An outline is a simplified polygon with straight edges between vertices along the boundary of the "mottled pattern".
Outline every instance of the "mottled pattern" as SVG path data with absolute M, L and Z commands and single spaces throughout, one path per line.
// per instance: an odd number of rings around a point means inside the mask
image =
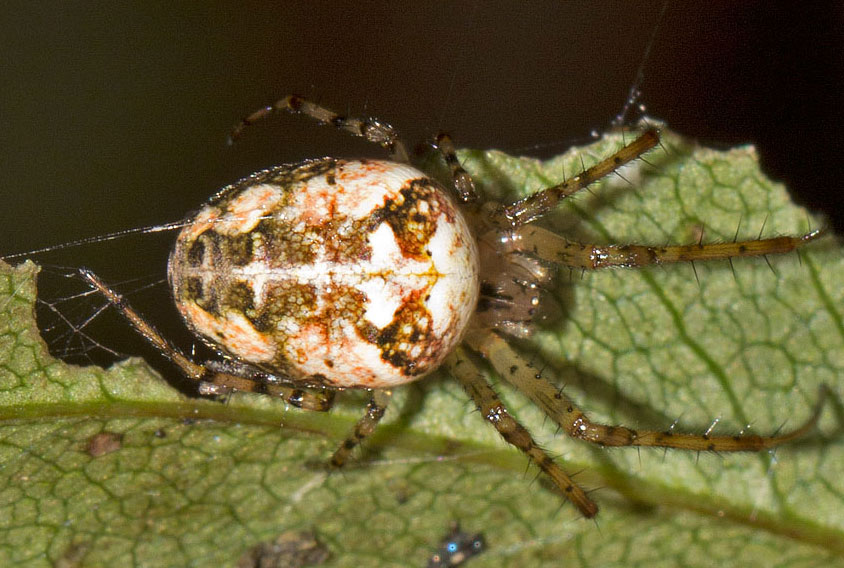
M 476 304 L 478 289 L 478 262 L 475 241 L 461 214 L 438 184 L 410 166 L 384 161 L 342 161 L 327 158 L 274 168 L 252 176 L 224 189 L 196 213 L 180 235 L 170 259 L 169 274 L 178 308 L 190 327 L 214 347 L 266 371 L 305 385 L 378 388 L 409 382 L 436 368 L 460 339 Z
M 592 421 L 544 371 L 507 342 L 532 334 L 544 284 L 551 278 L 548 264 L 588 270 L 690 261 L 724 259 L 789 252 L 821 236 L 820 229 L 798 236 L 707 244 L 654 247 L 643 245 L 600 245 L 575 242 L 533 224 L 560 201 L 635 160 L 660 143 L 657 131 L 650 127 L 639 137 L 575 176 L 511 204 L 480 203 L 470 176 L 460 165 L 448 135 L 439 136 L 436 143 L 450 169 L 455 192 L 473 217 L 478 246 L 464 221 L 438 187 L 417 170 L 397 163 L 315 160 L 261 172 L 221 191 L 207 206 L 188 219 L 170 258 L 170 277 L 176 303 L 189 325 L 213 346 L 235 356 L 198 365 L 160 335 L 125 300 L 87 268 L 79 274 L 123 314 L 138 332 L 198 384 L 199 394 L 221 396 L 238 390 L 273 395 L 303 409 L 328 410 L 337 387 L 371 388 L 367 411 L 331 457 L 329 468 L 340 468 L 383 418 L 395 385 L 418 377 L 442 363 L 473 400 L 481 415 L 511 444 L 531 459 L 585 518 L 595 517 L 599 508 L 507 410 L 485 377 L 489 365 L 507 382 L 530 398 L 567 435 L 601 446 L 642 446 L 718 452 L 767 450 L 804 436 L 817 425 L 828 389 L 823 388 L 813 415 L 795 430 L 768 436 L 741 434 L 718 435 L 635 429 Z M 278 110 L 301 113 L 386 147 L 404 164 L 408 153 L 392 128 L 379 120 L 344 117 L 293 94 L 248 116 L 235 131 Z M 450 540 L 444 547 L 455 555 L 431 557 L 435 563 L 462 564 L 472 549 Z M 463 334 L 473 310 L 471 331 Z

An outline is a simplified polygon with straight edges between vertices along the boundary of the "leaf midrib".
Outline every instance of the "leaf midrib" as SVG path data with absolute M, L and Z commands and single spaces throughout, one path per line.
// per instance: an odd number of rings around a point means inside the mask
M 337 441 L 356 423 L 352 417 L 306 412 L 280 412 L 269 409 L 248 408 L 238 405 L 198 400 L 183 402 L 107 402 L 97 401 L 69 404 L 43 403 L 14 408 L 0 408 L 0 423 L 6 425 L 81 418 L 100 420 L 127 418 L 158 418 L 182 421 L 186 419 L 248 425 L 280 430 L 281 435 L 309 435 Z M 585 470 L 577 477 L 591 486 L 612 488 L 631 502 L 648 507 L 689 512 L 757 529 L 823 548 L 833 554 L 844 555 L 844 532 L 831 529 L 812 521 L 786 514 L 759 512 L 718 499 L 652 481 L 646 481 L 622 471 L 607 460 L 599 465 L 561 460 L 563 467 L 571 471 Z M 524 473 L 524 457 L 507 447 L 494 448 L 483 443 L 436 435 L 400 424 L 383 424 L 366 443 L 369 451 L 390 447 L 417 454 L 421 453 L 442 459 L 485 466 L 519 474 Z M 367 468 L 365 462 L 358 465 L 350 464 L 352 469 Z

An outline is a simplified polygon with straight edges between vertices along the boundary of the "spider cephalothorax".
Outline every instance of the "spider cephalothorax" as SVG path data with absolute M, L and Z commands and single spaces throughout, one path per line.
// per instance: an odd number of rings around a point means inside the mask
M 758 240 L 681 246 L 597 245 L 576 242 L 534 224 L 563 199 L 648 152 L 660 142 L 657 130 L 648 127 L 632 142 L 580 174 L 511 204 L 483 203 L 468 173 L 458 163 L 450 137 L 440 134 L 435 143 L 451 171 L 452 190 L 407 164 L 409 154 L 391 126 L 376 120 L 343 117 L 298 96 L 290 96 L 245 118 L 234 133 L 278 110 L 303 114 L 379 144 L 391 151 L 393 161 L 349 161 L 326 158 L 274 167 L 225 188 L 185 222 L 170 258 L 169 277 L 174 300 L 187 325 L 222 356 L 221 360 L 195 363 L 172 345 L 90 270 L 81 274 L 116 306 L 133 326 L 198 385 L 201 394 L 222 394 L 237 390 L 272 394 L 310 411 L 330 409 L 337 388 L 369 389 L 372 396 L 365 415 L 331 458 L 331 466 L 343 466 L 353 448 L 372 432 L 383 415 L 393 387 L 417 379 L 442 366 L 458 380 L 487 419 L 505 439 L 529 456 L 586 518 L 596 515 L 598 507 L 508 412 L 486 380 L 479 357 L 487 360 L 503 379 L 525 394 L 570 436 L 605 446 L 658 446 L 692 450 L 759 451 L 799 437 L 815 424 L 817 413 L 797 430 L 772 436 L 688 434 L 665 431 L 642 431 L 592 422 L 561 389 L 546 380 L 508 341 L 530 335 L 541 309 L 542 291 L 558 266 L 584 270 L 784 253 L 818 237 L 820 232 Z

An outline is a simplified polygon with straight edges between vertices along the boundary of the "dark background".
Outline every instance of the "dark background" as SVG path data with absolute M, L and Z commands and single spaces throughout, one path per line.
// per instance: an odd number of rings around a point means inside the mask
M 263 167 L 320 155 L 384 156 L 381 150 L 305 120 L 285 115 L 249 131 L 240 144 L 227 148 L 225 137 L 238 118 L 287 93 L 298 92 L 340 111 L 378 116 L 395 125 L 411 145 L 445 128 L 461 146 L 499 149 L 539 157 L 552 156 L 606 128 L 625 103 L 661 9 L 661 2 L 327 2 L 271 3 L 247 2 L 183 3 L 145 2 L 4 2 L 0 10 L 0 193 L 0 255 L 126 228 L 178 220 L 223 185 Z M 642 100 L 651 116 L 667 121 L 673 129 L 717 148 L 752 142 L 758 145 L 764 168 L 773 178 L 786 182 L 799 202 L 826 213 L 832 225 L 842 232 L 842 96 L 844 68 L 844 5 L 839 2 L 793 3 L 710 1 L 692 4 L 677 1 L 669 5 L 644 69 Z M 111 283 L 133 275 L 162 275 L 172 234 L 69 250 L 39 260 L 68 265 L 90 265 Z

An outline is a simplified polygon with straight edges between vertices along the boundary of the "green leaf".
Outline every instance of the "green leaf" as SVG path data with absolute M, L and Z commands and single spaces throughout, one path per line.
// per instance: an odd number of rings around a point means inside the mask
M 361 393 L 345 393 L 340 407 L 327 414 L 303 412 L 266 397 L 236 394 L 227 404 L 183 397 L 138 359 L 127 360 L 108 369 L 71 367 L 49 356 L 32 320 L 35 266 L 0 267 L 0 566 L 232 566 L 255 545 L 295 531 L 311 531 L 331 555 L 325 566 L 422 566 L 456 519 L 466 531 L 484 533 L 489 548 L 471 566 L 844 566 L 844 441 L 841 436 L 844 363 L 844 263 L 839 243 L 827 236 L 795 254 L 759 259 L 715 262 L 690 265 L 560 275 L 553 296 L 564 314 L 523 347 L 594 419 L 636 427 L 704 431 L 716 420 L 715 432 L 737 432 L 750 424 L 757 434 L 797 426 L 810 415 L 823 383 L 834 392 L 816 432 L 773 453 L 719 455 L 592 447 L 560 435 L 523 396 L 500 384 L 499 389 L 515 414 L 582 484 L 593 489 L 601 510 L 596 523 L 582 520 L 531 467 L 476 414 L 460 389 L 446 377 L 435 377 L 401 390 L 362 458 L 342 473 L 329 475 L 307 464 L 324 461 L 362 412 Z M 717 153 L 664 133 L 663 148 L 622 172 L 632 185 L 613 176 L 567 202 L 544 223 L 562 234 L 587 242 L 695 243 L 702 229 L 707 241 L 755 238 L 764 224 L 763 235 L 800 234 L 821 224 L 790 203 L 783 187 L 764 178 L 750 146 Z M 623 143 L 614 135 L 544 163 L 493 152 L 465 151 L 460 156 L 486 193 L 508 199 L 543 188 L 610 154 Z

